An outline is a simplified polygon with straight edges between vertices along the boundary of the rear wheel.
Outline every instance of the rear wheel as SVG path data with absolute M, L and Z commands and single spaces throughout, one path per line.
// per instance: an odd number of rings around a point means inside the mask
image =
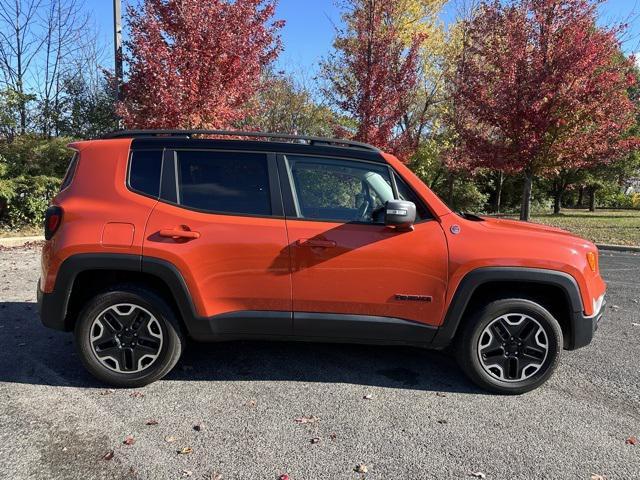
M 543 384 L 552 374 L 558 363 L 563 343 L 562 331 L 556 319 L 542 306 L 532 301 L 524 299 L 504 299 L 489 303 L 467 321 L 458 342 L 456 354 L 462 368 L 475 383 L 484 388 L 498 393 L 517 394 L 532 390 Z
M 136 387 L 143 386 L 163 377 L 175 366 L 181 355 L 184 339 L 174 314 L 170 307 L 152 291 L 134 286 L 122 286 L 95 296 L 86 306 L 79 316 L 75 328 L 76 346 L 85 367 L 98 379 L 111 385 L 122 387 Z

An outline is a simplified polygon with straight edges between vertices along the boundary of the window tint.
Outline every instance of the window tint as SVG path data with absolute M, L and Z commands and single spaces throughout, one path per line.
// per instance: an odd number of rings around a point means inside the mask
M 67 188 L 71 183 L 75 174 L 75 171 L 77 167 L 78 153 L 75 151 L 70 161 L 66 172 L 61 184 L 60 189 L 61 191 Z
M 261 154 L 196 151 L 178 151 L 178 203 L 188 207 L 212 212 L 257 215 L 272 215 L 267 160 L 266 156 Z
M 129 184 L 132 189 L 138 192 L 146 194 L 155 197 L 159 197 L 162 155 L 162 151 L 134 151 L 131 156 L 129 180 Z
M 287 157 L 291 171 L 299 213 L 303 218 L 351 222 L 383 223 L 385 202 L 394 198 L 389 175 L 389 170 L 385 167 L 362 162 L 314 158 L 310 157 Z
M 416 206 L 416 222 L 420 220 L 432 218 L 431 214 L 424 205 L 422 201 L 418 198 L 414 191 L 394 172 L 394 176 L 398 192 L 398 196 L 400 200 L 404 200 L 413 202 Z

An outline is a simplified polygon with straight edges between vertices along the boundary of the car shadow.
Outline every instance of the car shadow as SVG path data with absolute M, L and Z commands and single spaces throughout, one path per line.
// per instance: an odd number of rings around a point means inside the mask
M 278 381 L 339 383 L 430 391 L 473 393 L 480 392 L 462 373 L 450 356 L 440 352 L 401 346 L 393 347 L 341 344 L 282 342 L 235 341 L 220 343 L 203 343 L 189 342 L 181 360 L 164 381 L 202 381 L 213 382 L 236 381 Z M 0 382 L 104 389 L 105 385 L 94 379 L 82 366 L 74 347 L 72 334 L 47 329 L 40 323 L 35 302 L 0 302 Z

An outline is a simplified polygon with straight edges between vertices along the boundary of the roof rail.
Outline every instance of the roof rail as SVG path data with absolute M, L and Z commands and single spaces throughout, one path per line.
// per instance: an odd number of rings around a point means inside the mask
M 299 135 L 245 131 L 211 130 L 205 130 L 197 129 L 193 130 L 165 129 L 152 129 L 148 130 L 123 130 L 105 134 L 102 139 L 129 138 L 152 137 L 166 136 L 169 137 L 185 137 L 190 138 L 196 135 L 207 135 L 263 138 L 271 140 L 284 140 L 305 142 L 310 145 L 332 145 L 350 147 L 379 152 L 378 148 L 368 144 L 351 140 Z

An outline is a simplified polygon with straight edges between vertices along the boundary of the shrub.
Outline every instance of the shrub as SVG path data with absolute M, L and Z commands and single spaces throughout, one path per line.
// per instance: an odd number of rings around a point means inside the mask
M 0 143 L 0 161 L 5 167 L 5 173 L 0 172 L 0 176 L 12 177 L 29 176 L 42 176 L 63 177 L 72 154 L 67 145 L 73 139 L 62 137 L 46 139 L 32 135 L 22 135 L 16 137 L 11 143 L 5 142 Z
M 59 178 L 42 175 L 38 176 L 24 176 L 12 179 L 6 179 L 0 180 L 0 213 L 2 222 L 12 229 L 28 226 L 35 226 L 41 224 L 44 220 L 44 214 L 50 203 L 51 198 L 57 193 L 61 182 Z

